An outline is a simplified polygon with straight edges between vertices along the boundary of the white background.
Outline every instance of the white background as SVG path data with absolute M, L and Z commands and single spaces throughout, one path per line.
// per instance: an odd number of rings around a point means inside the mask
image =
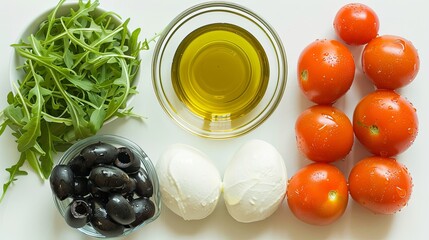
M 429 163 L 427 155 L 429 135 L 428 127 L 429 49 L 429 17 L 425 0 L 404 1 L 400 0 L 371 1 L 363 1 L 376 11 L 380 20 L 380 33 L 397 35 L 410 39 L 419 51 L 421 63 L 419 74 L 413 83 L 398 91 L 412 102 L 417 109 L 420 122 L 419 134 L 413 146 L 397 158 L 405 164 L 413 176 L 414 184 L 413 194 L 408 206 L 393 216 L 375 215 L 350 201 L 344 216 L 332 225 L 323 227 L 312 226 L 301 222 L 292 215 L 285 202 L 274 215 L 264 221 L 248 224 L 239 223 L 230 217 L 222 200 L 212 215 L 201 221 L 184 221 L 165 207 L 157 221 L 122 239 L 333 239 L 429 239 L 428 219 L 429 215 Z M 294 133 L 294 122 L 299 113 L 312 104 L 304 98 L 298 87 L 296 77 L 296 63 L 301 50 L 316 38 L 336 38 L 331 25 L 337 10 L 348 1 L 310 1 L 306 0 L 292 1 L 259 1 L 242 0 L 234 1 L 254 10 L 275 28 L 284 44 L 288 60 L 288 81 L 284 97 L 274 114 L 261 126 L 247 135 L 232 140 L 216 141 L 199 138 L 186 132 L 173 123 L 161 109 L 153 92 L 150 72 L 152 51 L 143 53 L 141 84 L 139 88 L 140 93 L 133 101 L 135 112 L 148 118 L 142 122 L 131 119 L 120 119 L 104 127 L 101 132 L 121 135 L 139 143 L 155 163 L 162 152 L 168 145 L 179 142 L 195 146 L 208 154 L 222 174 L 233 153 L 247 140 L 257 138 L 267 141 L 276 147 L 284 158 L 290 178 L 301 167 L 310 163 L 297 152 Z M 21 178 L 10 189 L 5 199 L 0 205 L 0 239 L 65 240 L 90 239 L 77 231 L 70 228 L 63 222 L 53 204 L 48 182 L 42 183 L 31 170 L 29 175 Z M 57 0 L 15 0 L 2 2 L 0 53 L 0 106 L 2 110 L 6 105 L 6 94 L 10 91 L 9 78 L 9 57 L 12 52 L 10 44 L 14 43 L 23 29 L 40 14 L 56 5 Z M 115 11 L 125 18 L 131 17 L 130 27 L 142 27 L 142 36 L 149 38 L 160 31 L 180 12 L 201 1 L 195 0 L 179 1 L 101 0 L 101 8 Z M 360 98 L 374 89 L 363 76 L 359 64 L 360 46 L 353 49 L 358 69 L 353 86 L 335 105 L 351 117 L 354 107 Z M 18 157 L 15 140 L 7 130 L 0 138 L 0 175 L 1 185 L 9 177 L 4 169 L 14 164 Z M 347 174 L 355 162 L 369 154 L 356 142 L 350 155 L 343 161 L 336 164 Z

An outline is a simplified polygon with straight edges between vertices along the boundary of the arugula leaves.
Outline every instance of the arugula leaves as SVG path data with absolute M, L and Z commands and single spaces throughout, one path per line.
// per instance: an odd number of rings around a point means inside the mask
M 19 43 L 12 45 L 25 62 L 18 70 L 25 71 L 25 76 L 14 86 L 14 91 L 8 94 L 7 101 L 9 105 L 0 114 L 0 135 L 9 127 L 16 138 L 17 148 L 21 155 L 18 161 L 11 167 L 6 169 L 10 176 L 8 181 L 4 184 L 0 202 L 11 184 L 20 176 L 27 175 L 21 168 L 26 161 L 42 180 L 49 178 L 54 163 L 53 156 L 59 151 L 64 151 L 75 141 L 95 134 L 102 126 L 105 121 L 113 117 L 137 116 L 130 109 L 126 109 L 126 101 L 129 95 L 138 93 L 132 84 L 140 66 L 139 51 L 148 49 L 148 41 L 138 42 L 140 28 L 128 33 L 128 19 L 119 24 L 114 19 L 119 17 L 113 12 L 97 12 L 98 0 L 85 2 L 79 0 L 77 9 L 70 9 L 70 13 L 66 16 L 57 17 L 57 12 L 66 0 L 61 0 L 35 33 Z

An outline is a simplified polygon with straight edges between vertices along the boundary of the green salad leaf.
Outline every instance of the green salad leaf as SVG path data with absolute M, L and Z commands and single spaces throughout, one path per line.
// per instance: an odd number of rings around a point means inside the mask
M 18 150 L 21 154 L 19 160 L 11 167 L 6 169 L 10 177 L 3 187 L 3 191 L 0 201 L 3 199 L 8 188 L 19 176 L 28 175 L 21 168 L 26 162 L 42 180 L 48 179 L 54 164 L 53 159 L 57 151 L 64 151 L 77 140 L 96 134 L 105 121 L 113 117 L 138 116 L 125 106 L 130 95 L 138 93 L 133 84 L 140 65 L 139 52 L 148 49 L 148 41 L 139 42 L 140 28 L 129 33 L 128 28 L 129 19 L 118 21 L 119 17 L 116 13 L 98 11 L 99 0 L 85 2 L 79 0 L 77 9 L 69 9 L 69 14 L 59 17 L 57 13 L 66 0 L 60 0 L 58 4 L 41 24 L 36 32 L 12 46 L 16 52 L 25 62 L 16 70 L 24 73 L 23 79 L 11 79 L 17 81 L 7 98 L 8 106 L 0 112 L 0 135 L 9 127 L 16 140 Z

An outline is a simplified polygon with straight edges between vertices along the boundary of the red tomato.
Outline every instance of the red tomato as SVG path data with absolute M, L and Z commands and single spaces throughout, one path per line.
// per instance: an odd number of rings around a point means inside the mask
M 354 132 L 358 140 L 373 154 L 386 157 L 394 156 L 404 151 L 410 147 L 416 138 L 418 131 L 418 120 L 416 110 L 410 102 L 392 90 L 378 90 L 364 97 L 356 106 L 353 117 L 353 126 Z
M 378 17 L 374 11 L 369 7 L 363 4 L 359 3 L 351 3 L 342 7 L 337 13 L 334 19 L 333 25 L 337 35 L 346 43 L 352 45 L 362 45 L 367 43 L 371 40 L 377 36 L 379 28 L 379 21 Z
M 362 53 L 362 68 L 365 75 L 374 83 L 377 88 L 390 89 L 396 89 L 407 85 L 415 79 L 420 67 L 420 62 L 418 52 L 411 42 L 401 37 L 395 36 L 389 36 L 387 35 L 378 37 L 370 41 L 365 47 Z
M 344 158 L 351 150 L 354 140 L 353 127 L 348 117 L 340 110 L 332 106 L 322 105 L 316 105 L 305 110 L 297 119 L 295 126 L 296 139 L 298 149 L 309 159 L 318 162 L 333 162 Z
M 412 191 L 412 179 L 406 167 L 392 158 L 376 157 L 368 157 L 358 162 L 353 168 L 350 173 L 348 181 L 349 183 L 349 190 L 352 198 L 359 204 L 375 213 L 384 214 L 393 214 L 406 206 L 410 198 Z
M 288 205 L 293 214 L 300 220 L 309 224 L 318 225 L 327 225 L 332 223 L 342 216 L 348 204 L 348 189 L 346 179 L 340 170 L 334 166 L 326 163 L 313 163 L 299 170 L 289 181 L 286 194 Z
M 298 62 L 298 79 L 299 85 L 305 96 L 310 100 L 318 104 L 330 104 L 334 102 L 348 91 L 352 84 L 354 78 L 355 68 L 354 60 L 351 51 L 337 40 L 325 40 L 316 40 L 305 48 L 300 55 Z

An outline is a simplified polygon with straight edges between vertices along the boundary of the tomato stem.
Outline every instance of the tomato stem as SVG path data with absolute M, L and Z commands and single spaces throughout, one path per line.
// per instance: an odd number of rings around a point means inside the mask
M 369 126 L 364 124 L 360 121 L 357 121 L 357 123 L 358 125 L 369 129 L 371 135 L 378 135 L 380 131 L 379 130 L 378 126 L 374 125 Z
M 302 71 L 300 75 L 301 75 L 301 79 L 304 81 L 307 81 L 308 79 L 308 70 L 306 69 Z
M 379 133 L 379 128 L 375 125 L 371 125 L 369 128 L 371 135 L 378 135 Z
M 329 200 L 333 201 L 336 200 L 337 196 L 337 191 L 333 190 L 331 190 L 330 192 L 329 190 L 328 196 Z

